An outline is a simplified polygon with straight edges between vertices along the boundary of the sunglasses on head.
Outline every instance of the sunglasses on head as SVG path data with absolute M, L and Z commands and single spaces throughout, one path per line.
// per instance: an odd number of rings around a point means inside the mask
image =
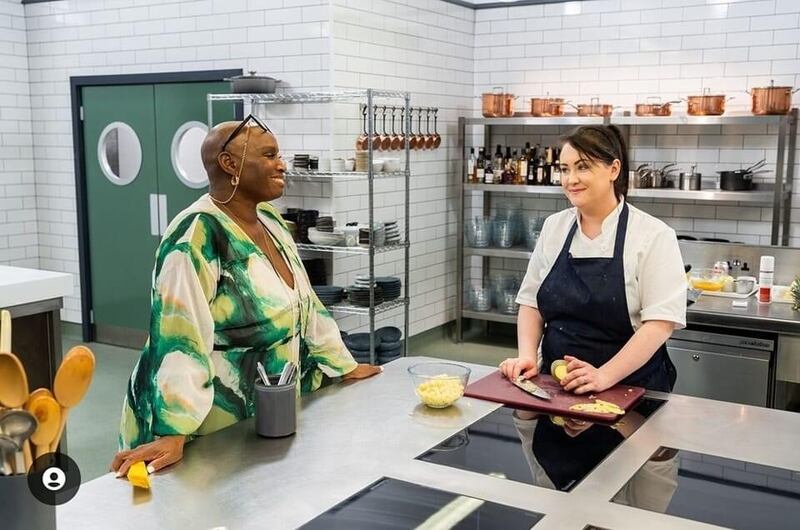
M 242 130 L 246 126 L 252 121 L 260 128 L 265 132 L 271 133 L 272 132 L 261 119 L 250 113 L 234 130 L 230 135 L 222 146 L 221 152 L 225 150 L 228 145 Z

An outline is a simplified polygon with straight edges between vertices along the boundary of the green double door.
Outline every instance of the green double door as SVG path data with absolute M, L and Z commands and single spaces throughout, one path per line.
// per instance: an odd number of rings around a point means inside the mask
M 207 93 L 229 93 L 229 83 L 172 83 L 162 84 L 84 87 L 82 91 L 84 150 L 92 320 L 97 341 L 139 348 L 143 345 L 149 325 L 150 297 L 155 251 L 170 220 L 207 191 L 207 177 L 200 161 L 200 145 L 206 133 Z M 214 102 L 214 121 L 233 119 L 235 114 L 234 103 Z

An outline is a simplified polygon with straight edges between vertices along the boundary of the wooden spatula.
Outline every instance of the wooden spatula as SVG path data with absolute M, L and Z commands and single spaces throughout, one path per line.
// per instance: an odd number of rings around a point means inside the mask
M 25 409 L 29 412 L 34 415 L 38 422 L 38 426 L 30 439 L 35 447 L 35 459 L 49 452 L 61 426 L 61 407 L 51 394 L 47 390 L 47 394 L 41 393 L 31 397 L 25 405 Z
M 53 387 L 53 393 L 61 408 L 60 426 L 50 448 L 53 453 L 57 448 L 63 433 L 68 415 L 69 409 L 75 407 L 84 397 L 91 383 L 95 367 L 95 358 L 91 350 L 84 346 L 75 346 L 65 356 L 56 374 Z
M 9 311 L 5 310 L 0 310 L 0 352 L 11 352 L 11 316 Z

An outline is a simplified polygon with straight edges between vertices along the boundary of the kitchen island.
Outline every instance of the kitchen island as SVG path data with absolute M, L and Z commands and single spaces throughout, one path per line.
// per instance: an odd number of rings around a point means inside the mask
M 406 371 L 411 364 L 432 359 L 407 357 L 386 365 L 384 374 L 363 381 L 330 386 L 302 399 L 296 435 L 281 439 L 257 438 L 252 419 L 187 444 L 183 462 L 152 477 L 151 491 L 134 491 L 130 484 L 109 474 L 84 484 L 73 500 L 57 509 L 59 529 L 122 528 L 294 528 L 306 523 L 384 476 L 545 515 L 535 529 L 582 529 L 587 525 L 617 529 L 712 528 L 705 524 L 608 502 L 661 446 L 665 446 L 748 462 L 747 466 L 776 466 L 800 495 L 800 414 L 675 395 L 652 394 L 648 397 L 667 399 L 639 428 L 568 493 L 414 459 L 421 454 L 501 407 L 494 403 L 464 397 L 449 409 L 433 410 L 419 404 Z M 472 381 L 488 374 L 495 368 L 471 364 Z

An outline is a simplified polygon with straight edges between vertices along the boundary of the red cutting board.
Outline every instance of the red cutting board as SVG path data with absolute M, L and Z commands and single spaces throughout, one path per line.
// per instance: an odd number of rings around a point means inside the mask
M 604 422 L 616 421 L 621 415 L 606 413 L 592 413 L 568 410 L 570 406 L 580 403 L 592 403 L 589 394 L 595 398 L 614 403 L 627 412 L 645 394 L 645 389 L 633 386 L 617 385 L 603 392 L 581 395 L 577 395 L 563 390 L 560 385 L 549 375 L 539 375 L 530 379 L 538 386 L 546 391 L 552 396 L 552 400 L 544 400 L 531 395 L 514 385 L 497 370 L 491 374 L 468 385 L 465 391 L 465 396 L 496 402 L 514 407 L 539 411 L 544 413 Z

